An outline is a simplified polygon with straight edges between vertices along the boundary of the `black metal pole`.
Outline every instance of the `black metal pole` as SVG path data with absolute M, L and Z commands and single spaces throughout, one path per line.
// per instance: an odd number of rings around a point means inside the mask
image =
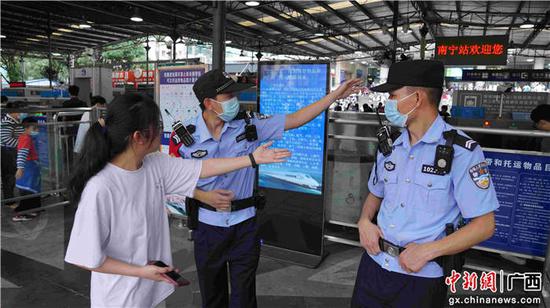
M 149 36 L 148 33 L 146 38 L 147 40 L 145 49 L 146 53 L 146 68 L 145 72 L 146 80 L 146 86 L 148 89 L 149 83 L 149 52 L 150 48 L 149 43 Z
M 398 14 L 399 16 L 398 9 L 399 1 L 393 1 L 393 8 L 394 6 L 393 15 L 393 28 L 392 49 L 392 63 L 396 62 L 397 42 L 397 34 Z
M 226 5 L 225 1 L 218 1 L 220 2 L 215 2 L 216 6 L 216 10 L 214 14 L 214 21 L 213 42 L 212 61 L 212 65 L 213 69 L 219 69 L 224 70 L 225 66 L 225 28 L 226 20 L 225 16 L 226 10 Z
M 48 71 L 47 71 L 49 83 L 49 87 L 52 88 L 52 46 L 51 37 L 52 33 L 51 28 L 51 24 L 50 13 L 48 13 L 48 26 L 47 30 L 48 46 Z

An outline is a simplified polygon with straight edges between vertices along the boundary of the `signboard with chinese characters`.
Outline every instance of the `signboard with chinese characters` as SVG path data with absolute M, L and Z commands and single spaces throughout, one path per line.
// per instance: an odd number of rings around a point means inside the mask
M 194 124 L 196 118 L 200 113 L 199 102 L 192 89 L 193 85 L 198 78 L 206 72 L 206 66 L 202 65 L 194 66 L 174 66 L 160 67 L 158 71 L 156 87 L 155 91 L 157 95 L 156 99 L 160 107 L 164 125 L 163 134 L 161 141 L 163 152 L 168 153 L 168 148 L 169 140 L 172 129 L 173 120 L 166 114 L 165 110 L 168 110 L 175 119 L 181 121 L 185 125 Z
M 140 83 L 145 83 L 149 82 L 149 83 L 153 84 L 155 80 L 155 70 L 150 70 L 146 71 L 138 68 L 137 69 L 124 71 L 112 71 L 112 79 L 113 87 L 116 87 L 117 85 L 132 84 L 136 87 Z
M 534 81 L 550 81 L 550 70 L 546 69 L 538 70 L 525 69 L 527 70 L 515 69 L 509 69 L 505 70 L 462 70 L 462 81 L 527 81 L 525 82 Z
M 508 36 L 465 36 L 463 37 L 442 37 L 436 38 L 435 55 L 435 59 L 443 62 L 447 65 L 507 65 L 507 58 Z
M 453 106 L 480 107 L 484 108 L 485 119 L 495 119 L 499 115 L 501 99 L 503 103 L 502 112 L 502 117 L 505 119 L 512 119 L 512 112 L 518 112 L 529 113 L 537 106 L 541 104 L 546 104 L 550 103 L 550 94 L 542 92 L 517 92 L 505 93 L 503 98 L 502 93 L 494 91 L 482 91 L 458 90 L 453 93 Z
M 542 257 L 546 254 L 550 225 L 550 156 L 541 155 L 522 154 L 503 152 L 484 151 L 493 183 L 501 207 L 495 212 L 496 230 L 492 238 L 480 244 L 479 246 L 515 253 L 533 256 Z

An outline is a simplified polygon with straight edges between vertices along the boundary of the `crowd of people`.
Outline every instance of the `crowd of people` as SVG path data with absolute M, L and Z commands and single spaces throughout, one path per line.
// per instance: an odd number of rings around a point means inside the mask
M 7 206 L 14 210 L 12 221 L 17 222 L 24 222 L 34 219 L 39 215 L 39 211 L 30 211 L 40 207 L 43 199 L 40 195 L 42 188 L 38 144 L 39 129 L 38 118 L 33 114 L 18 112 L 25 109 L 26 103 L 19 101 L 9 102 L 8 97 L 2 95 L 2 104 L 6 109 L 17 110 L 13 112 L 3 113 L 1 120 L 1 140 L 2 158 L 1 162 L 2 170 L 2 191 L 4 200 L 15 199 L 14 201 L 8 201 Z M 64 133 L 68 133 L 76 140 L 74 144 L 74 152 L 78 153 L 90 124 L 90 112 L 85 112 L 81 115 L 68 116 L 61 119 L 63 121 L 78 121 L 82 123 L 62 128 Z M 73 85 L 68 88 L 71 97 L 62 103 L 62 108 L 70 108 L 89 107 L 87 103 L 79 99 L 79 86 Z M 101 96 L 90 97 L 91 107 L 102 108 L 106 107 L 106 100 Z

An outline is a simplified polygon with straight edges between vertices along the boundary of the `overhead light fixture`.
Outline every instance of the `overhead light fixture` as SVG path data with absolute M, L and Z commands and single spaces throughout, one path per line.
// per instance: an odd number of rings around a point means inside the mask
M 350 64 L 354 64 L 354 61 L 350 61 Z
M 245 5 L 252 7 L 258 6 L 261 4 L 257 1 L 247 1 L 246 0 Z
M 367 62 L 365 61 L 360 62 L 363 64 L 367 64 Z
M 326 35 L 325 34 L 321 25 L 318 25 L 314 34 L 314 35 L 318 37 L 322 36 Z
M 57 29 L 58 31 L 70 33 L 71 32 L 73 32 L 73 30 L 64 28 L 61 28 Z
M 89 21 L 83 16 L 81 20 L 83 20 L 78 24 L 78 28 L 83 29 L 88 29 L 92 27 L 91 24 L 94 22 Z
M 143 20 L 139 13 L 139 9 L 137 7 L 133 9 L 135 10 L 134 11 L 132 17 L 130 19 L 131 21 L 138 22 L 142 22 Z
M 520 26 L 521 29 L 529 29 L 534 28 L 535 25 L 529 21 L 525 21 L 527 22 L 521 25 Z
M 363 54 L 362 53 L 361 51 L 355 51 L 354 54 L 359 55 Z
M 41 41 L 40 40 L 33 38 L 27 38 L 27 40 L 37 42 Z
M 534 59 L 533 58 L 529 58 L 525 61 L 530 62 L 534 62 Z
M 61 54 L 59 53 L 52 53 L 52 56 L 61 56 Z
M 225 44 L 230 44 L 233 42 L 231 40 L 227 40 L 226 39 Z
M 64 34 L 57 32 L 56 32 L 52 32 L 52 35 L 55 36 L 60 36 Z
M 0 35 L 0 39 L 6 38 L 6 36 L 1 34 Z

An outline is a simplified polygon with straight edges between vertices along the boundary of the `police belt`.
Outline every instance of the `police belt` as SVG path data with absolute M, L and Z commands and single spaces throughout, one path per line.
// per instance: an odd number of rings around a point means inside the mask
M 229 209 L 225 210 L 218 210 L 218 209 L 200 201 L 196 200 L 197 205 L 202 208 L 212 211 L 224 211 L 222 212 L 232 211 L 230 212 L 246 209 L 250 207 L 256 207 L 261 208 L 265 202 L 265 197 L 262 195 L 255 195 L 248 198 L 237 200 L 231 201 L 231 205 Z
M 391 242 L 386 240 L 381 237 L 380 236 L 379 241 L 380 250 L 387 253 L 388 254 L 393 257 L 397 257 L 407 248 L 396 245 Z M 439 257 L 431 261 L 436 262 L 439 266 L 443 267 L 443 257 Z

